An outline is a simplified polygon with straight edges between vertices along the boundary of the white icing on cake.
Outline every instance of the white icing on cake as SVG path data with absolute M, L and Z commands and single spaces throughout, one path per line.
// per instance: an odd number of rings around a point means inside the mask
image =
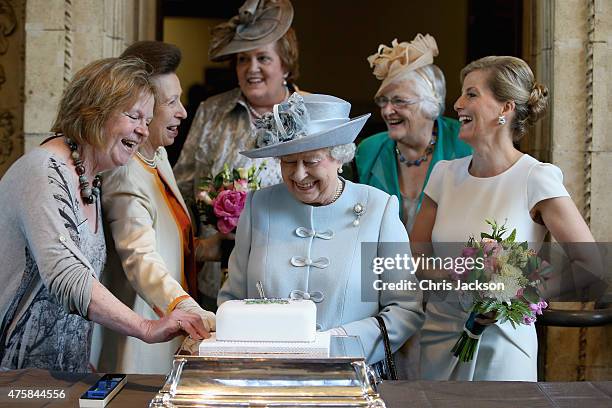
M 246 300 L 233 300 L 224 302 L 218 309 L 216 317 L 216 340 L 221 341 L 288 342 L 314 342 L 316 330 L 316 305 L 310 300 L 270 299 L 248 299 Z

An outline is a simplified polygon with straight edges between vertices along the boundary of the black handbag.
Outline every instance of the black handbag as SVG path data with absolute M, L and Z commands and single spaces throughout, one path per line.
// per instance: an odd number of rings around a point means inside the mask
M 397 374 L 392 352 L 388 332 L 384 320 L 379 314 L 373 317 L 377 320 L 383 341 L 385 353 L 385 358 L 382 360 L 372 365 L 373 369 L 382 380 L 397 380 Z

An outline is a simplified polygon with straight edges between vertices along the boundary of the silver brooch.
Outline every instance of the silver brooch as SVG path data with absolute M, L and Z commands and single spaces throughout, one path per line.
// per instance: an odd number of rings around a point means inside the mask
M 353 212 L 355 213 L 356 218 L 353 222 L 354 227 L 355 226 L 359 226 L 360 224 L 360 219 L 365 213 L 365 206 L 360 203 L 356 203 L 353 208 Z

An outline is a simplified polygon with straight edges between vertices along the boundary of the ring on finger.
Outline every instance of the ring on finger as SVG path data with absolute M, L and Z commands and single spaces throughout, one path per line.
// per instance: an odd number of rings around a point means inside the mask
M 177 320 L 177 322 L 179 330 L 183 330 L 183 328 L 181 320 Z

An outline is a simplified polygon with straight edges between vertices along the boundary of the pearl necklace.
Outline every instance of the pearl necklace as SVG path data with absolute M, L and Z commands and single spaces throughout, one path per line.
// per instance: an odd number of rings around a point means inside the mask
M 160 151 L 161 147 L 159 147 L 155 152 L 152 160 L 147 158 L 138 151 L 136 151 L 136 155 L 146 164 L 150 167 L 152 168 L 156 168 L 157 166 L 157 160 L 160 154 Z
M 339 178 L 337 178 L 337 184 L 335 192 L 330 203 L 330 204 L 333 203 L 338 200 L 342 193 L 344 188 L 344 182 Z
M 260 119 L 265 115 L 258 112 L 251 106 L 246 97 L 244 99 L 247 108 L 252 118 L 253 123 L 255 120 Z M 286 92 L 285 91 L 285 96 L 283 100 L 283 102 L 287 100 L 289 98 L 290 94 L 289 90 L 286 86 L 285 88 Z

